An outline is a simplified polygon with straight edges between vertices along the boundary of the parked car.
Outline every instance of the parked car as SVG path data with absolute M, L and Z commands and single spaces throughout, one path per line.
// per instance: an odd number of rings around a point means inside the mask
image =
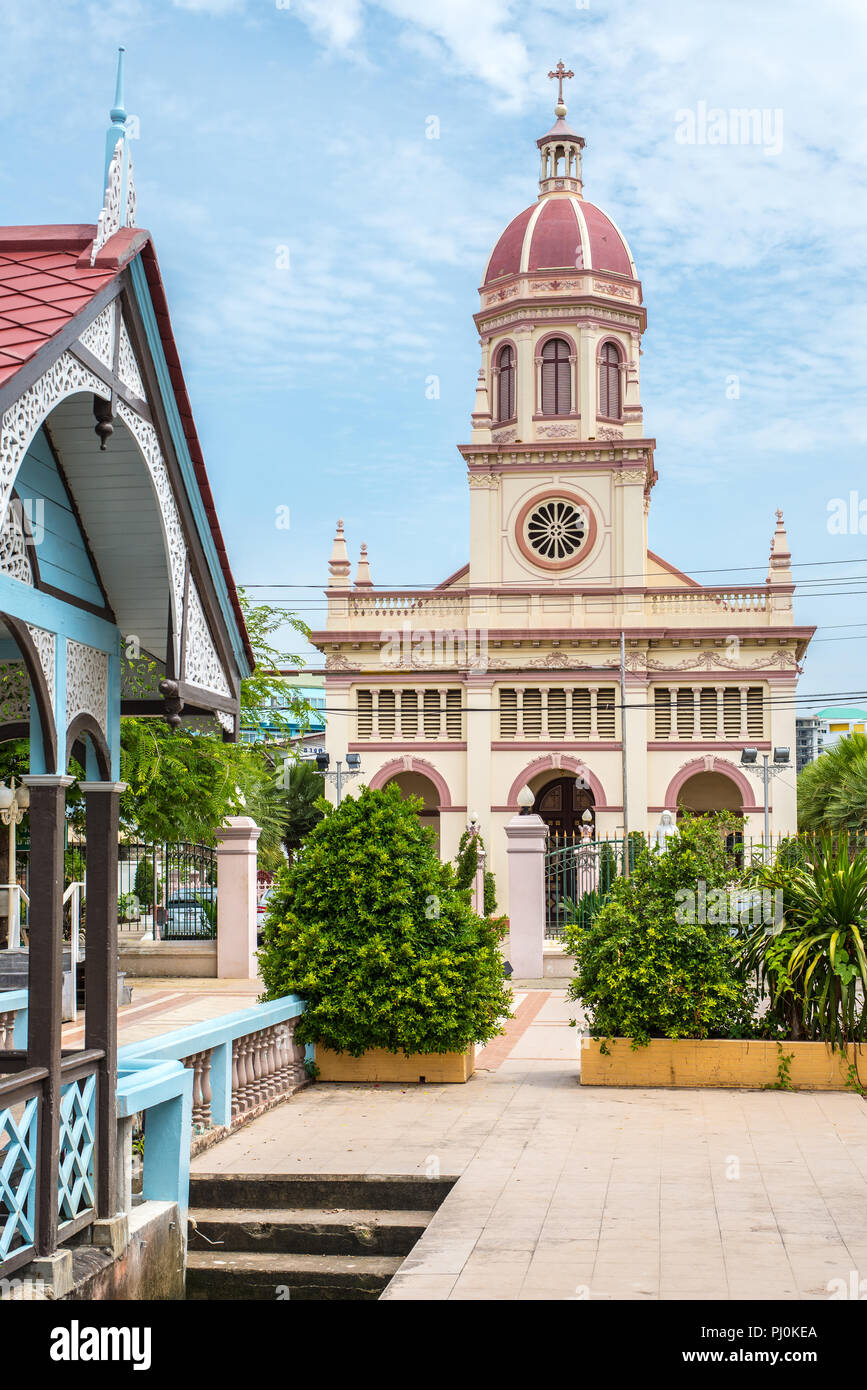
M 261 895 L 258 899 L 257 904 L 257 943 L 260 947 L 263 943 L 264 923 L 270 905 L 269 900 L 271 897 L 273 889 L 269 886 Z
M 169 899 L 166 905 L 164 921 L 161 928 L 161 933 L 164 939 L 175 937 L 210 937 L 214 934 L 211 922 L 200 901 L 193 896 L 176 896 Z

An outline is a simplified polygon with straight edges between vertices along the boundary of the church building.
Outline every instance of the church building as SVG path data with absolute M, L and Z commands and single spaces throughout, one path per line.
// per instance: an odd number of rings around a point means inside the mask
M 459 446 L 468 482 L 468 563 L 431 590 L 388 591 L 374 587 L 363 544 L 354 579 L 342 523 L 338 523 L 329 569 L 327 627 L 313 634 L 326 665 L 327 744 L 332 760 L 359 753 L 363 782 L 378 788 L 392 782 L 424 800 L 423 819 L 438 830 L 441 857 L 452 858 L 469 819 L 477 818 L 503 903 L 507 878 L 504 825 L 516 812 L 525 786 L 551 830 L 568 834 L 588 825 L 597 837 L 654 831 L 663 812 L 729 810 L 745 814 L 747 835 L 763 836 L 764 785 L 740 760 L 744 748 L 757 749 L 757 769 L 778 745 L 791 749 L 791 774 L 771 781 L 770 829 L 774 837 L 796 829 L 794 696 L 800 663 L 814 629 L 794 625 L 791 561 L 781 511 L 777 512 L 766 581 L 743 586 L 703 585 L 648 548 L 648 514 L 657 473 L 642 410 L 640 364 L 646 313 L 638 271 L 625 236 L 607 213 L 585 199 L 582 178 L 584 139 L 567 125 L 560 64 L 555 124 L 539 141 L 539 198 L 511 221 L 494 246 L 483 273 L 476 324 L 482 351 L 469 442 Z M 725 558 L 707 550 L 708 569 Z

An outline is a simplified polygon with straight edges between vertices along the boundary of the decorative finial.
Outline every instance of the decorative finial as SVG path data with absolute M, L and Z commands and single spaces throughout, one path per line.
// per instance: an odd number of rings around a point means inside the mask
M 357 568 L 356 583 L 356 588 L 364 588 L 373 587 L 370 569 L 368 555 L 368 549 L 366 543 L 362 543 L 360 550 L 360 556 Z
M 351 568 L 345 538 L 343 520 L 338 519 L 329 566 L 329 572 L 332 587 L 350 587 L 350 574 Z
M 110 111 L 110 124 L 107 131 L 106 139 L 102 210 L 99 215 L 97 234 L 91 252 L 91 265 L 107 241 L 122 227 L 134 227 L 136 222 L 136 203 L 131 154 L 129 144 L 128 123 L 124 97 L 124 47 L 119 47 L 114 103 Z
M 555 114 L 561 118 L 565 117 L 567 110 L 563 97 L 563 83 L 564 79 L 570 79 L 574 78 L 574 72 L 566 69 L 562 61 L 559 61 L 555 70 L 549 71 L 548 75 L 549 79 L 556 79 L 558 82 L 558 99 L 555 108 Z
M 124 124 L 126 120 L 126 114 L 124 98 L 124 57 L 125 49 L 121 45 L 118 49 L 118 56 L 114 105 L 110 113 L 111 121 L 116 124 Z

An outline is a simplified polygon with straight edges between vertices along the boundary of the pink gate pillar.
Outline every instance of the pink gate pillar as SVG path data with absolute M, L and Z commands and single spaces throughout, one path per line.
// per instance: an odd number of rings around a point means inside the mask
M 545 854 L 548 830 L 544 821 L 536 814 L 514 816 L 506 826 L 509 885 L 510 961 L 515 979 L 542 979 L 545 923 Z
M 257 843 L 262 831 L 250 817 L 229 817 L 221 830 L 217 850 L 217 977 L 222 978 L 254 979 L 257 975 L 256 951 L 257 947 Z

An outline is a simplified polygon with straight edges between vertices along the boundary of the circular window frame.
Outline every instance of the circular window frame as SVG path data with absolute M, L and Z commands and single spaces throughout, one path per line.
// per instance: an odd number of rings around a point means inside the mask
M 515 536 L 521 554 L 535 567 L 545 570 L 557 572 L 575 568 L 585 563 L 594 548 L 597 534 L 597 524 L 594 510 L 584 497 L 566 488 L 555 488 L 534 496 L 522 506 L 517 519 Z M 532 512 L 545 503 L 559 500 L 569 502 L 580 507 L 585 514 L 587 525 L 586 538 L 576 554 L 561 560 L 547 560 L 537 553 L 526 539 L 525 532 L 526 523 Z

